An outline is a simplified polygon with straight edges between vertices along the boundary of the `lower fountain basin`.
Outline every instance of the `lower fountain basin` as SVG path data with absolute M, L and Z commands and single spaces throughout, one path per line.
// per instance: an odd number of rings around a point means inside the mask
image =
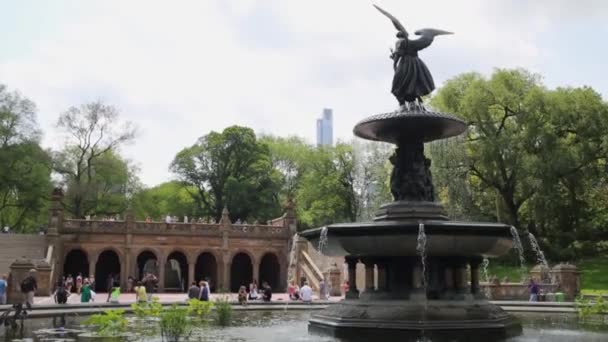
M 313 316 L 309 323 L 309 331 L 353 341 L 417 341 L 430 339 L 434 341 L 500 341 L 510 337 L 520 335 L 522 330 L 520 323 L 499 307 L 482 300 L 447 301 L 435 300 L 424 301 L 398 300 L 371 301 L 345 300 L 339 304 L 333 305 L 319 314 Z
M 317 246 L 323 230 L 327 229 L 327 243 L 323 245 L 322 253 L 329 256 L 344 256 L 348 255 L 360 257 L 369 256 L 417 256 L 416 246 L 420 223 L 424 224 L 424 228 L 427 239 L 426 244 L 426 255 L 431 256 L 497 257 L 506 253 L 512 248 L 512 241 L 510 226 L 503 224 L 429 220 L 400 220 L 398 221 L 382 221 L 358 223 L 332 224 L 328 226 L 304 231 L 299 235 L 310 241 L 313 246 Z

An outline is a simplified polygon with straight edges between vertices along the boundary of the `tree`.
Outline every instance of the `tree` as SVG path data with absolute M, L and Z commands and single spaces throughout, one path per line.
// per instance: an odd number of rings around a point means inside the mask
M 354 188 L 357 195 L 358 213 L 358 219 L 363 220 L 368 220 L 373 218 L 377 210 L 381 205 L 392 201 L 390 189 L 390 176 L 392 168 L 389 158 L 395 148 L 391 145 L 386 143 L 357 140 L 353 140 L 351 144 L 354 155 Z
M 565 247 L 571 247 L 575 240 L 581 238 L 588 239 L 602 229 L 593 225 L 593 215 L 603 211 L 595 201 L 602 198 L 603 191 L 590 191 L 605 185 L 608 145 L 605 133 L 608 129 L 608 107 L 599 94 L 589 88 L 561 88 L 550 90 L 544 87 L 539 77 L 524 70 L 496 70 L 489 80 L 478 74 L 465 74 L 448 81 L 432 100 L 433 105 L 443 111 L 454 113 L 470 124 L 463 145 L 466 156 L 452 160 L 462 164 L 455 168 L 467 181 L 474 198 L 480 198 L 487 202 L 495 198 L 495 219 L 514 225 L 520 229 L 543 234 L 546 242 L 555 242 L 560 248 L 555 250 L 555 256 Z M 477 205 L 483 212 L 488 210 L 487 205 Z M 443 178 L 457 178 L 456 173 Z
M 0 85 L 0 227 L 8 226 L 12 229 L 18 231 L 27 231 L 32 230 L 44 220 L 44 209 L 47 197 L 51 190 L 50 179 L 50 159 L 47 153 L 39 146 L 40 133 L 35 118 L 36 109 L 34 103 L 16 92 L 8 92 L 5 86 Z
M 122 212 L 126 208 L 129 196 L 138 183 L 133 166 L 118 154 L 121 146 L 132 141 L 135 136 L 135 130 L 129 122 L 120 122 L 118 111 L 113 107 L 99 102 L 95 102 L 76 107 L 72 107 L 60 115 L 58 126 L 67 135 L 65 147 L 54 155 L 54 170 L 62 176 L 63 182 L 67 189 L 64 203 L 68 211 L 76 218 L 82 218 L 86 215 L 112 215 Z
M 169 181 L 148 189 L 142 189 L 133 196 L 132 206 L 135 216 L 139 218 L 152 217 L 150 218 L 163 220 L 166 215 L 181 217 L 186 216 L 193 218 L 205 216 L 200 211 L 200 209 L 190 193 L 196 193 L 196 189 L 192 187 L 189 188 L 178 182 Z
M 272 166 L 268 145 L 258 141 L 252 129 L 238 126 L 232 126 L 225 129 L 220 133 L 212 132 L 202 137 L 192 146 L 184 149 L 177 154 L 170 167 L 181 182 L 196 189 L 191 194 L 199 206 L 203 215 L 213 217 L 218 221 L 221 217 L 222 211 L 225 206 L 229 209 L 231 220 L 242 219 L 263 221 L 278 216 L 281 211 L 278 195 L 280 186 L 280 175 Z
M 327 147 L 313 148 L 306 165 L 302 170 L 296 194 L 296 208 L 301 229 L 313 228 L 328 224 L 339 222 L 353 222 L 357 220 L 359 206 L 358 202 L 359 198 L 355 188 L 354 170 L 355 166 L 355 158 L 351 146 L 346 144 L 338 144 L 334 147 Z

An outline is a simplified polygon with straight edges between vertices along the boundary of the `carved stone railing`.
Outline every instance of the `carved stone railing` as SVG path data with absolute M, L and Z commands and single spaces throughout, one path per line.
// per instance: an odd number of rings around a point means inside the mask
M 109 221 L 91 220 L 71 219 L 67 219 L 63 221 L 62 232 L 67 233 L 84 233 L 82 232 L 91 233 L 95 232 L 97 233 L 102 232 L 117 233 L 121 233 L 126 231 L 126 221 Z
M 127 226 L 131 227 L 130 233 L 137 234 L 155 234 L 178 235 L 193 235 L 220 236 L 223 225 L 219 224 L 195 223 L 172 223 L 136 221 L 105 221 L 73 219 L 67 219 L 63 221 L 62 233 L 72 234 L 79 233 L 109 233 L 118 234 L 127 232 Z M 277 226 L 253 224 L 233 224 L 228 226 L 229 235 L 233 237 L 284 237 L 289 235 L 288 229 L 282 226 Z

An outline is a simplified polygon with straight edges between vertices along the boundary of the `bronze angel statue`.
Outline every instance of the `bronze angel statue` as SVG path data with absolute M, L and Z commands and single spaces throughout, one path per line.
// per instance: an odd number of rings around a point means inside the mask
M 418 56 L 418 51 L 428 47 L 433 41 L 435 36 L 441 35 L 452 34 L 452 32 L 429 28 L 418 30 L 413 33 L 421 37 L 417 39 L 409 39 L 408 33 L 402 24 L 392 15 L 375 4 L 374 7 L 391 20 L 398 32 L 396 35 L 398 39 L 390 57 L 393 59 L 394 76 L 392 86 L 392 92 L 401 106 L 407 102 L 412 103 L 416 101 L 420 104 L 422 103 L 421 97 L 431 93 L 435 88 L 434 82 L 431 74 L 424 62 Z

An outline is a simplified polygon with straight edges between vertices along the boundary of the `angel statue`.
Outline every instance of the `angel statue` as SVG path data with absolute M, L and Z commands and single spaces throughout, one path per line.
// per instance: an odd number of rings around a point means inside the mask
M 418 51 L 428 47 L 433 41 L 435 36 L 441 35 L 452 34 L 452 32 L 428 28 L 415 31 L 414 33 L 421 37 L 413 40 L 408 38 L 408 33 L 402 24 L 392 15 L 375 4 L 374 7 L 391 20 L 398 31 L 396 35 L 398 39 L 394 50 L 391 49 L 391 54 L 390 56 L 393 61 L 394 75 L 392 86 L 392 93 L 398 100 L 399 104 L 403 106 L 406 102 L 413 103 L 416 101 L 421 105 L 422 101 L 421 97 L 431 93 L 435 88 L 434 82 L 431 74 L 424 62 L 418 56 Z

